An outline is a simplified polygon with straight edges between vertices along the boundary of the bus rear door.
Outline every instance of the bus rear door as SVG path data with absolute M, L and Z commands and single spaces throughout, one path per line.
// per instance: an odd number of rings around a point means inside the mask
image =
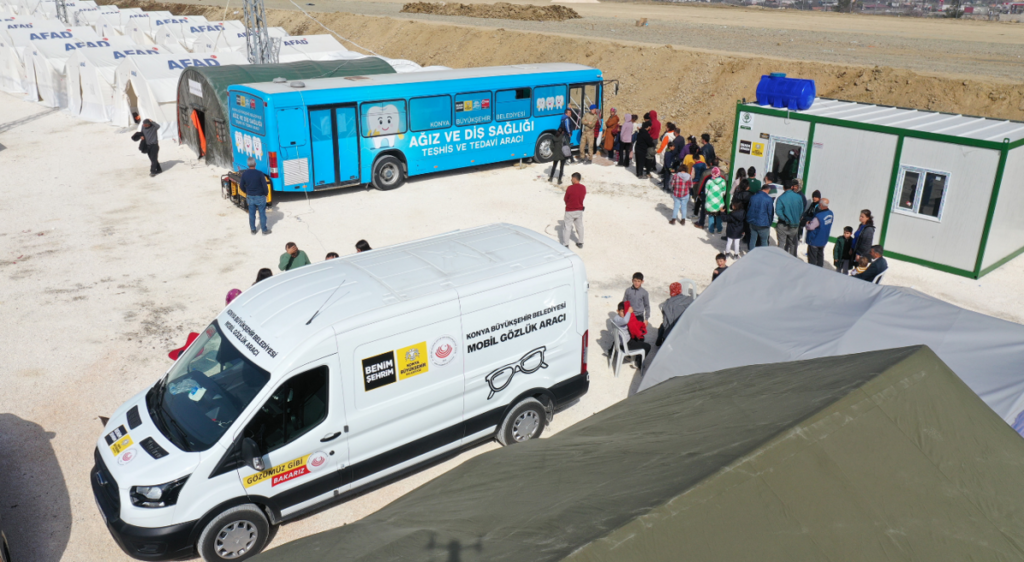
M 309 118 L 311 133 L 313 184 L 316 190 L 360 183 L 359 174 L 359 140 L 356 116 L 356 106 L 352 105 L 317 107 L 309 108 Z

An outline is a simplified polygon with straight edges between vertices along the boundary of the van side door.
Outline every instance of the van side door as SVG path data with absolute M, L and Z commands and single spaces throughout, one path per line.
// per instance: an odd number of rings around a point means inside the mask
M 576 308 L 572 268 L 566 268 L 523 281 L 472 294 L 460 295 L 465 338 L 461 343 L 466 352 L 465 361 L 466 392 L 465 397 L 466 441 L 484 436 L 495 431 L 508 404 L 527 392 L 549 389 L 558 382 L 579 374 L 583 340 L 575 334 Z
M 246 465 L 238 469 L 240 479 L 248 495 L 265 503 L 283 516 L 330 498 L 343 487 L 341 471 L 347 463 L 348 449 L 345 431 L 346 418 L 340 372 L 336 354 L 298 368 L 277 385 L 243 429 L 242 438 L 250 438 L 256 442 L 264 463 L 263 470 L 257 471 Z
M 461 339 L 461 321 L 458 299 L 454 299 L 365 326 L 337 336 L 345 368 L 352 372 L 347 393 L 350 406 L 348 411 L 351 484 L 356 487 L 461 445 L 463 434 L 463 354 L 458 343 Z

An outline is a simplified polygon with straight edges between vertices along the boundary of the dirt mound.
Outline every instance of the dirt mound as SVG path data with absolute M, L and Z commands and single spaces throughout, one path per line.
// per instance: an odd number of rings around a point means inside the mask
M 401 12 L 408 13 L 429 14 L 451 16 L 463 16 L 481 18 L 504 19 L 534 21 L 562 21 L 582 18 L 579 14 L 571 8 L 559 5 L 544 6 L 513 4 L 502 2 L 491 4 L 470 4 L 439 2 L 412 2 L 404 5 Z

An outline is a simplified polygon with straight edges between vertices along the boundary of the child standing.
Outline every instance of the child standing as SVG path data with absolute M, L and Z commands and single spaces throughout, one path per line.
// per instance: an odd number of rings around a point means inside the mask
M 844 274 L 848 273 L 850 268 L 851 254 L 853 248 L 852 241 L 852 236 L 853 230 L 851 226 L 844 227 L 843 236 L 837 239 L 834 245 L 833 256 L 834 259 L 833 264 L 837 272 Z
M 691 177 L 688 172 L 688 168 L 684 164 L 680 164 L 676 172 L 671 175 L 669 185 L 673 200 L 673 208 L 671 217 L 669 223 L 675 225 L 679 216 L 678 224 L 685 225 L 687 213 L 687 205 L 689 198 L 689 190 L 692 185 Z
M 637 319 L 645 324 L 649 321 L 650 313 L 650 302 L 648 292 L 642 288 L 644 277 L 641 272 L 635 272 L 632 278 L 632 286 L 626 289 L 623 300 L 628 302 L 632 305 L 632 309 Z
M 723 252 L 716 255 L 716 262 L 717 266 L 713 272 L 712 278 L 712 282 L 718 278 L 724 271 L 728 269 L 726 265 L 726 256 Z
M 742 204 L 738 201 L 733 201 L 731 207 L 731 212 L 723 216 L 722 220 L 727 223 L 726 232 L 727 242 L 725 254 L 730 255 L 734 260 L 739 258 L 739 244 L 744 234 L 744 230 L 746 222 L 745 211 Z

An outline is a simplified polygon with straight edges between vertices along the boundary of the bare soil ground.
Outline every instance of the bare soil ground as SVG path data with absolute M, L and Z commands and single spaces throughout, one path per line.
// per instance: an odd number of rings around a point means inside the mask
M 403 5 L 400 13 L 445 15 L 443 16 L 464 16 L 478 18 L 503 19 L 533 21 L 562 21 L 582 18 L 575 10 L 561 5 L 542 6 L 515 4 L 500 2 L 493 4 L 469 4 L 442 2 L 414 2 Z

